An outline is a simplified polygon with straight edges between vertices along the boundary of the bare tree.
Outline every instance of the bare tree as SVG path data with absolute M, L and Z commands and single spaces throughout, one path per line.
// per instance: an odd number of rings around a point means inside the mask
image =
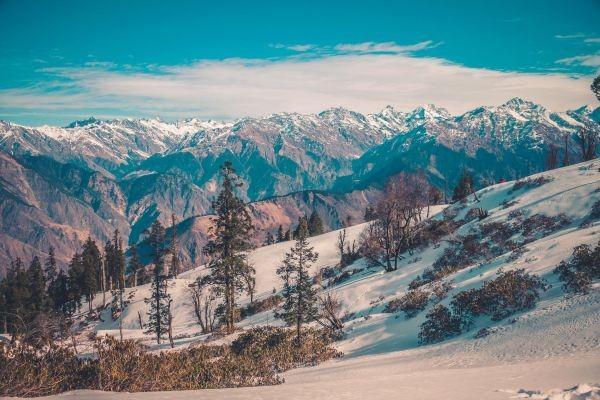
M 194 312 L 198 322 L 200 324 L 202 333 L 209 333 L 213 331 L 214 327 L 215 319 L 216 301 L 217 297 L 214 288 L 209 284 L 207 280 L 199 279 L 197 282 L 189 286 L 189 291 L 194 307 Z
M 173 331 L 173 326 L 172 328 L 173 322 L 173 317 L 171 305 L 172 305 L 172 299 L 168 300 L 167 310 L 168 316 L 167 314 L 168 324 L 168 337 L 170 344 L 171 348 L 174 348 Z
M 243 279 L 246 291 L 250 297 L 250 303 L 253 304 L 254 302 L 254 296 L 256 289 L 255 268 L 251 264 L 246 261 L 244 267 L 243 266 L 242 279 Z
M 569 154 L 569 134 L 565 134 L 563 137 L 564 143 L 564 149 L 563 162 L 563 166 L 567 166 L 570 165 Z
M 410 175 L 402 173 L 388 182 L 384 194 L 375 206 L 376 220 L 372 223 L 361 233 L 360 244 L 363 254 L 372 265 L 381 265 L 387 272 L 396 270 L 401 255 L 405 250 L 410 250 L 416 229 L 416 225 L 421 221 L 423 213 L 429 202 L 428 195 L 430 186 L 422 175 Z
M 550 143 L 548 151 L 547 164 L 547 168 L 550 170 L 554 169 L 558 167 L 558 149 L 556 145 Z
M 583 161 L 593 160 L 596 156 L 596 150 L 599 138 L 598 132 L 591 129 L 585 128 L 581 128 L 578 132 L 576 138 L 579 143 Z
M 333 331 L 341 331 L 343 328 L 343 322 L 340 314 L 341 310 L 341 302 L 334 296 L 329 293 L 318 298 L 319 312 L 317 322 L 324 327 L 332 330 Z

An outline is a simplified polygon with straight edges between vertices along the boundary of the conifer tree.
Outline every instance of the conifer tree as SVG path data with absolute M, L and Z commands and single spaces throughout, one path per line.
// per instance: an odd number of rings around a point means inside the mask
M 318 253 L 314 252 L 313 248 L 309 247 L 307 239 L 308 233 L 308 228 L 305 219 L 300 221 L 298 233 L 294 247 L 286 254 L 281 266 L 278 268 L 277 273 L 284 282 L 283 294 L 284 298 L 283 310 L 277 316 L 284 320 L 288 325 L 295 326 L 297 344 L 300 345 L 301 339 L 301 329 L 303 324 L 313 321 L 316 318 L 318 311 L 316 304 L 316 293 L 313 287 L 313 282 L 309 274 L 309 268 L 318 259 Z
M 89 236 L 87 240 L 84 244 L 81 256 L 81 260 L 84 272 L 80 282 L 82 290 L 88 303 L 88 310 L 90 314 L 92 312 L 94 295 L 99 291 L 102 277 L 102 265 L 103 261 L 99 250 L 95 242 Z
M 474 193 L 473 178 L 471 174 L 465 170 L 464 170 L 462 175 L 457 185 L 454 190 L 453 195 L 453 201 L 459 201 L 464 199 L 471 194 Z
M 365 212 L 364 217 L 365 221 L 371 221 L 377 218 L 376 212 L 374 207 L 372 206 L 368 206 L 365 208 Z
M 7 322 L 9 332 L 15 335 L 22 331 L 29 315 L 30 305 L 30 295 L 29 274 L 24 268 L 21 259 L 17 258 L 12 262 L 7 274 L 7 286 L 5 294 L 6 298 Z
M 69 294 L 68 296 L 71 303 L 71 308 L 75 311 L 81 307 L 81 299 L 85 292 L 84 277 L 86 273 L 80 253 L 75 253 L 72 258 L 69 264 L 68 269 L 67 285 Z
M 230 162 L 226 162 L 221 168 L 223 178 L 222 189 L 218 197 L 211 205 L 217 217 L 213 219 L 213 225 L 210 230 L 210 239 L 205 249 L 206 253 L 212 257 L 209 266 L 211 270 L 211 280 L 218 290 L 218 294 L 224 299 L 224 320 L 227 333 L 232 333 L 234 329 L 236 298 L 236 294 L 245 289 L 244 275 L 247 271 L 248 266 L 246 252 L 252 247 L 248 237 L 253 229 L 250 216 L 243 201 L 235 195 L 234 190 L 241 185 Z
M 69 281 L 67 276 L 61 269 L 57 274 L 56 278 L 49 283 L 48 290 L 49 303 L 52 305 L 52 309 L 66 315 L 73 313 L 75 310 L 73 309 L 72 288 L 69 287 Z
M 323 222 L 319 214 L 315 211 L 311 214 L 311 215 L 308 221 L 308 225 L 309 235 L 312 236 L 320 235 L 324 232 L 323 223 Z
M 49 285 L 56 279 L 57 275 L 57 264 L 56 260 L 54 247 L 50 246 L 48 251 L 48 255 L 45 262 L 44 269 L 45 278 L 48 285 Z
M 46 294 L 46 283 L 41 263 L 38 257 L 34 256 L 27 272 L 28 276 L 29 303 L 28 307 L 32 313 L 37 313 L 45 311 L 47 303 Z
M 132 285 L 134 287 L 138 285 L 138 280 L 140 272 L 143 270 L 143 266 L 140 261 L 139 258 L 136 245 L 132 244 L 129 249 L 129 259 L 128 272 L 133 276 L 133 280 Z
M 157 219 L 152 225 L 148 235 L 148 242 L 151 252 L 152 261 L 154 265 L 154 269 L 151 287 L 151 297 L 145 299 L 146 304 L 150 304 L 150 309 L 146 326 L 146 333 L 153 334 L 156 336 L 157 343 L 160 344 L 163 337 L 168 332 L 168 305 L 170 298 L 167 289 L 167 276 L 164 263 L 165 250 L 165 229 Z
M 286 240 L 283 229 L 282 225 L 279 225 L 277 233 L 277 238 L 276 238 L 278 243 Z
M 171 257 L 171 261 L 170 272 L 172 276 L 177 277 L 180 272 L 180 263 L 178 251 L 178 244 L 175 214 L 172 214 L 171 217 L 172 224 L 171 225 L 171 240 L 169 252 Z
M 265 245 L 270 245 L 274 243 L 275 241 L 272 233 L 270 232 L 271 231 L 267 232 L 265 239 Z
M 308 220 L 306 216 L 300 216 L 298 220 L 298 224 L 294 230 L 293 233 L 293 238 L 298 238 L 300 234 L 300 230 L 305 228 L 306 226 L 307 232 L 307 236 L 311 235 L 308 229 Z M 291 240 L 292 238 L 288 239 Z

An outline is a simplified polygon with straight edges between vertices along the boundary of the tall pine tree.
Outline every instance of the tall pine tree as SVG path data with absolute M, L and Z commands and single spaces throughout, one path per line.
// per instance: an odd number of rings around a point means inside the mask
M 94 296 L 100 289 L 100 284 L 102 277 L 102 264 L 103 262 L 101 254 L 95 242 L 89 236 L 87 240 L 84 244 L 81 256 L 81 260 L 84 272 L 80 281 L 81 288 L 88 304 L 88 310 L 91 315 L 93 308 L 93 302 Z
M 309 247 L 307 239 L 308 235 L 308 227 L 305 219 L 300 221 L 294 247 L 286 254 L 281 266 L 278 268 L 277 273 L 284 282 L 283 292 L 284 300 L 283 310 L 277 315 L 282 319 L 290 326 L 295 326 L 297 344 L 300 345 L 301 339 L 301 329 L 303 324 L 313 321 L 317 316 L 316 293 L 313 287 L 313 281 L 309 274 L 309 268 L 318 258 L 318 253 L 314 252 L 314 248 Z
M 154 268 L 151 287 L 151 297 L 144 300 L 150 307 L 148 317 L 148 321 L 146 325 L 146 333 L 154 334 L 159 345 L 163 337 L 168 331 L 168 306 L 170 298 L 167 288 L 167 276 L 164 263 L 165 250 L 165 229 L 157 219 L 152 225 L 148 234 L 148 243 L 150 247 L 151 255 Z
M 129 260 L 128 271 L 132 278 L 132 286 L 134 287 L 138 285 L 138 281 L 143 270 L 143 266 L 140 261 L 139 258 L 136 245 L 132 244 L 129 249 Z
M 320 235 L 324 233 L 323 222 L 319 214 L 315 211 L 314 210 L 308 221 L 308 227 L 309 235 L 312 236 Z
M 218 290 L 218 294 L 224 299 L 224 320 L 227 333 L 232 333 L 234 329 L 236 298 L 236 294 L 246 288 L 244 274 L 248 272 L 247 256 L 245 252 L 251 248 L 249 237 L 253 229 L 250 216 L 243 201 L 235 195 L 234 190 L 241 185 L 230 162 L 226 162 L 221 168 L 223 178 L 222 189 L 218 197 L 211 205 L 217 217 L 213 219 L 213 225 L 210 230 L 210 239 L 204 251 L 212 258 L 208 265 L 211 270 L 211 280 Z

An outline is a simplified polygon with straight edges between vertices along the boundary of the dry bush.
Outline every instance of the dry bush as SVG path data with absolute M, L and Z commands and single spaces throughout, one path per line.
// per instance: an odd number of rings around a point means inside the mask
M 590 246 L 585 244 L 575 247 L 570 258 L 561 262 L 554 272 L 559 275 L 559 279 L 563 282 L 564 291 L 575 293 L 587 293 L 593 281 L 600 279 L 600 241 L 594 249 Z
M 298 347 L 295 331 L 269 326 L 250 329 L 243 333 L 232 343 L 231 348 L 232 353 L 239 357 L 246 357 L 259 363 L 267 362 L 275 372 L 281 372 L 301 366 L 312 366 L 329 359 L 341 356 L 340 352 L 330 347 L 331 339 L 326 331 L 320 331 L 310 328 L 302 330 L 302 339 Z
M 545 236 L 552 233 L 569 224 L 571 220 L 564 214 L 562 213 L 552 217 L 550 217 L 544 214 L 535 214 L 527 218 L 522 222 L 523 234 L 526 238 L 531 238 L 535 235 L 540 235 Z
M 425 309 L 429 300 L 429 293 L 419 289 L 411 290 L 399 299 L 395 299 L 389 302 L 385 307 L 384 312 L 391 313 L 397 312 L 399 310 L 405 312 L 405 318 L 408 319 L 415 317 L 419 312 Z
M 543 175 L 535 178 L 529 178 L 522 180 L 517 180 L 514 184 L 512 188 L 509 192 L 510 193 L 517 191 L 521 189 L 528 189 L 541 186 L 554 180 L 552 177 L 547 177 Z
M 266 311 L 271 310 L 279 306 L 283 302 L 283 298 L 278 295 L 271 295 L 266 298 L 261 300 L 257 300 L 240 309 L 240 315 L 241 319 Z
M 38 350 L 23 344 L 7 347 L 0 344 L 0 396 L 14 396 L 29 397 L 55 394 L 74 389 L 85 389 L 134 392 L 145 391 L 165 391 L 281 384 L 282 379 L 276 374 L 291 368 L 304 365 L 314 365 L 319 362 L 340 355 L 329 346 L 330 341 L 326 334 L 315 330 L 308 330 L 303 333 L 304 338 L 300 347 L 295 346 L 294 333 L 280 328 L 257 328 L 243 334 L 230 346 L 201 346 L 171 352 L 151 353 L 139 342 L 130 340 L 120 341 L 110 337 L 96 341 L 97 358 L 83 360 L 67 349 L 55 346 Z
M 426 321 L 422 324 L 418 335 L 421 343 L 426 344 L 434 343 L 442 341 L 450 337 L 457 335 L 461 333 L 460 320 L 451 313 L 447 308 L 440 304 L 438 304 L 427 314 Z
M 492 320 L 497 321 L 515 313 L 530 309 L 537 303 L 541 291 L 548 289 L 545 281 L 537 276 L 528 274 L 524 269 L 511 270 L 513 271 L 500 272 L 498 277 L 491 281 L 485 282 L 481 288 L 464 291 L 455 295 L 451 303 L 454 314 L 459 318 L 464 326 L 470 326 L 472 319 L 481 315 L 490 315 Z

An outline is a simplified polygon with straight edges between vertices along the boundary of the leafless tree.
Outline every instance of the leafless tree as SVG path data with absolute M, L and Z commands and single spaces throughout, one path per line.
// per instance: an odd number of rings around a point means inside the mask
M 246 262 L 242 274 L 242 279 L 243 279 L 246 291 L 250 297 L 250 304 L 254 303 L 254 295 L 256 291 L 255 269 L 250 263 Z
M 558 167 L 558 149 L 555 144 L 550 144 L 549 147 L 548 151 L 547 164 L 547 168 L 550 170 L 554 169 Z
M 173 331 L 173 318 L 171 304 L 172 306 L 172 299 L 169 299 L 167 308 L 168 316 L 168 337 L 170 344 L 171 348 L 174 348 Z
M 569 154 L 569 134 L 565 134 L 563 137 L 564 143 L 564 149 L 563 162 L 563 166 L 567 166 L 570 165 Z
M 341 302 L 334 296 L 329 293 L 325 294 L 327 295 L 319 296 L 318 300 L 319 306 L 319 314 L 317 321 L 320 325 L 333 331 L 341 331 L 343 328 L 343 324 L 340 313 L 341 311 Z
M 194 312 L 198 322 L 200 324 L 202 333 L 209 333 L 213 331 L 215 322 L 216 301 L 217 297 L 214 288 L 206 281 L 200 279 L 195 283 L 190 285 L 189 290 L 194 307 Z
M 428 196 L 430 187 L 424 177 L 418 174 L 410 175 L 403 173 L 393 178 L 387 185 L 384 194 L 375 206 L 376 220 L 368 226 L 360 235 L 360 244 L 363 254 L 372 265 L 380 265 L 387 271 L 392 271 L 397 269 L 401 254 L 406 250 L 410 250 L 416 229 L 416 225 L 421 221 L 423 213 L 429 202 Z
M 596 150 L 599 138 L 599 135 L 597 131 L 587 128 L 581 128 L 578 132 L 576 137 L 579 144 L 583 160 L 586 161 L 594 159 L 596 156 Z

